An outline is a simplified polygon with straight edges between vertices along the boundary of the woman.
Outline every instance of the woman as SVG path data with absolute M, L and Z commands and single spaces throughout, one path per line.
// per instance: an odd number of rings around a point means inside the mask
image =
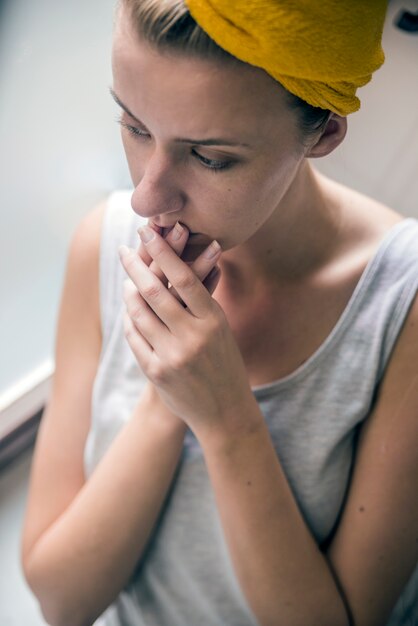
M 359 107 L 355 91 L 383 61 L 380 43 L 385 3 L 347 9 L 332 0 L 296 13 L 293 3 L 259 3 L 191 0 L 186 7 L 181 0 L 123 0 L 118 11 L 114 35 L 112 95 L 121 107 L 122 138 L 134 185 L 130 207 L 115 200 L 89 214 L 78 227 L 71 246 L 57 332 L 56 369 L 52 394 L 37 440 L 22 546 L 24 572 L 49 624 L 71 624 L 189 626 L 203 625 L 368 626 L 412 624 L 417 605 L 416 478 L 418 315 L 418 223 L 315 172 L 309 160 L 329 154 L 346 134 L 346 115 Z

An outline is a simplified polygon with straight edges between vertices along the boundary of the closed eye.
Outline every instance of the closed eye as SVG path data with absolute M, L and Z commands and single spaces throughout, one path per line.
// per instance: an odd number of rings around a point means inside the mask
M 192 154 L 194 154 L 204 166 L 210 169 L 218 170 L 227 168 L 232 166 L 233 162 L 231 161 L 222 161 L 213 159 L 209 159 L 201 155 L 194 149 L 192 149 Z
M 132 135 L 137 136 L 145 137 L 149 137 L 149 133 L 143 130 L 133 126 L 125 122 L 121 119 L 120 118 L 116 120 L 120 125 L 128 130 Z

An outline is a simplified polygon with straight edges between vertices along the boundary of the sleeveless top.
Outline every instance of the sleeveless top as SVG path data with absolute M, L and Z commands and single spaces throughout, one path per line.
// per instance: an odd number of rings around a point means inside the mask
M 274 445 L 301 512 L 318 544 L 324 542 L 331 533 L 338 518 L 348 486 L 359 426 L 372 409 L 376 391 L 404 322 L 418 289 L 418 220 L 406 217 L 387 232 L 363 273 L 345 309 L 327 338 L 311 357 L 292 373 L 272 383 L 252 388 L 266 422 Z M 147 549 L 146 557 L 117 598 L 95 622 L 97 626 L 257 626 L 257 621 L 246 601 L 234 573 L 200 446 L 192 432 L 188 430 L 174 481 Z M 85 475 L 88 479 L 119 431 L 129 419 L 146 381 L 124 335 L 122 285 L 126 274 L 119 259 L 118 246 L 123 243 L 137 250 L 139 243 L 137 227 L 146 221 L 134 213 L 130 205 L 131 191 L 113 193 L 109 199 L 102 228 L 100 258 L 100 304 L 103 339 L 100 361 L 93 388 L 91 422 L 84 453 Z M 418 623 L 418 570 L 417 566 L 397 602 L 386 626 L 411 626 Z

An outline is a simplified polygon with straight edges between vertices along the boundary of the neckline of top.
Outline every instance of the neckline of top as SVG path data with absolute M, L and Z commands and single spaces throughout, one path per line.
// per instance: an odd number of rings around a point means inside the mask
M 272 382 L 251 387 L 252 391 L 257 398 L 267 395 L 277 390 L 291 385 L 297 382 L 315 367 L 321 358 L 325 355 L 344 328 L 354 313 L 356 307 L 361 301 L 360 297 L 366 287 L 368 282 L 373 276 L 382 258 L 397 235 L 413 222 L 418 229 L 418 219 L 411 217 L 405 217 L 389 229 L 380 241 L 373 256 L 370 258 L 357 283 L 344 309 L 336 323 L 325 339 L 309 358 L 292 372 Z

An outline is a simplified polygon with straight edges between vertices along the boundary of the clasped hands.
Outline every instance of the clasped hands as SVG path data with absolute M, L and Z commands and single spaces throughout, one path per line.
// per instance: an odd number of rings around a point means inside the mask
M 124 300 L 127 308 L 124 319 L 125 336 L 144 374 L 156 388 L 161 399 L 170 411 L 182 419 L 197 435 L 215 427 L 234 428 L 245 412 L 241 411 L 252 394 L 243 360 L 224 313 L 212 295 L 219 280 L 219 269 L 215 266 L 221 255 L 221 247 L 214 241 L 190 266 L 180 258 L 190 235 L 185 226 L 177 224 L 164 239 L 155 228 L 149 225 L 138 229 L 142 242 L 137 252 L 122 245 L 119 249 L 122 264 L 129 277 L 124 283 Z

